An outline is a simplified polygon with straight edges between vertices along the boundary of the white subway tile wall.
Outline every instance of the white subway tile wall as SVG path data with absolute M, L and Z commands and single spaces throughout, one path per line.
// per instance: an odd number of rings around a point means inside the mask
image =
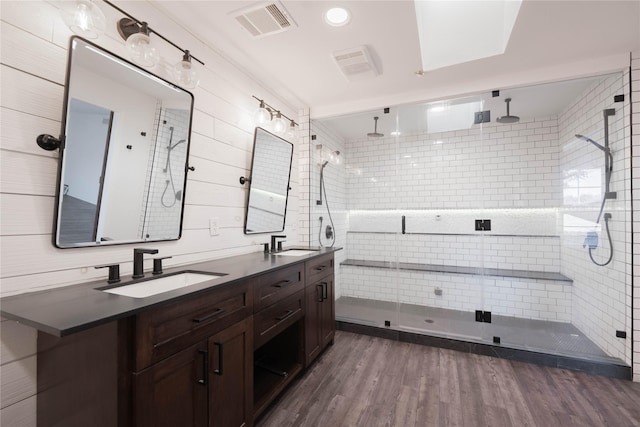
M 342 265 L 343 295 L 347 294 L 346 284 L 348 283 L 348 296 L 466 311 L 472 312 L 476 310 L 490 311 L 494 314 L 530 319 L 571 322 L 572 296 L 571 285 L 552 281 L 518 278 L 510 278 L 490 276 L 483 277 L 475 275 L 396 270 Z M 436 287 L 442 291 L 442 295 L 434 295 Z
M 379 261 L 401 262 L 468 267 L 479 267 L 542 272 L 560 272 L 560 238 L 556 236 L 543 237 L 533 236 L 453 235 L 431 234 L 424 235 L 379 233 L 348 232 L 346 250 L 349 259 Z
M 182 197 L 185 174 L 185 164 L 187 156 L 187 146 L 186 141 L 189 134 L 189 112 L 184 110 L 165 109 L 160 111 L 155 129 L 156 137 L 156 143 L 151 145 L 149 156 L 149 162 L 157 167 L 148 167 L 147 180 L 145 186 L 148 190 L 146 196 L 141 202 L 140 240 L 160 240 L 170 238 L 176 239 L 180 231 L 178 226 L 182 209 Z
M 632 51 L 631 72 L 631 107 L 632 111 L 631 126 L 632 142 L 624 149 L 633 150 L 633 155 L 631 159 L 632 179 L 628 179 L 627 185 L 631 185 L 633 192 L 633 234 L 632 238 L 633 244 L 632 251 L 627 252 L 628 255 L 633 254 L 633 259 L 627 261 L 632 265 L 634 287 L 633 293 L 626 295 L 626 306 L 633 309 L 631 315 L 634 320 L 632 337 L 626 339 L 633 342 L 634 353 L 633 362 L 633 380 L 640 383 L 640 268 L 636 267 L 640 265 L 640 215 L 637 211 L 640 201 L 640 192 L 638 188 L 640 184 L 640 64 L 640 50 Z
M 541 117 L 510 125 L 492 123 L 483 125 L 481 130 L 478 124 L 469 129 L 430 134 L 423 134 L 399 137 L 397 143 L 395 138 L 360 139 L 348 142 L 349 163 L 347 168 L 350 209 L 360 210 L 381 209 L 427 209 L 534 208 L 559 207 L 562 200 L 562 182 L 558 170 L 559 147 L 557 143 L 557 121 L 551 117 Z
M 616 331 L 621 330 L 631 336 L 631 325 L 626 298 L 631 292 L 631 260 L 625 255 L 631 253 L 630 216 L 631 212 L 628 179 L 630 159 L 628 122 L 625 118 L 629 108 L 629 96 L 622 102 L 614 103 L 614 96 L 630 92 L 627 84 L 630 75 L 626 72 L 593 84 L 558 116 L 559 142 L 561 150 L 560 167 L 564 180 L 564 201 L 560 214 L 562 227 L 560 258 L 561 272 L 573 279 L 573 306 L 571 322 L 607 353 L 631 364 L 631 339 L 616 338 Z M 616 200 L 606 200 L 604 212 L 611 213 L 610 230 L 613 243 L 613 258 L 610 264 L 603 267 L 595 265 L 589 258 L 588 250 L 583 247 L 586 232 L 596 230 L 599 235 L 599 248 L 593 251 L 593 258 L 600 263 L 606 262 L 611 249 L 605 233 L 604 219 L 596 226 L 597 219 L 605 190 L 604 153 L 593 145 L 577 138 L 576 134 L 587 136 L 600 144 L 604 144 L 604 109 L 615 109 L 616 114 L 609 117 L 609 141 L 613 159 L 612 177 L 610 190 L 617 193 Z
M 331 239 L 326 238 L 326 227 L 331 225 L 333 219 L 332 227 L 335 237 L 334 247 L 345 247 L 347 240 L 347 232 L 349 224 L 347 207 L 346 168 L 349 159 L 346 152 L 343 140 L 320 123 L 313 121 L 309 134 L 316 136 L 310 142 L 309 189 L 310 213 L 309 222 L 310 244 L 314 246 L 323 245 L 327 246 L 331 244 Z M 320 176 L 322 160 L 334 151 L 339 151 L 340 163 L 328 163 L 324 169 L 324 188 L 322 196 L 320 196 Z M 340 269 L 336 267 L 335 288 L 336 299 L 341 295 L 343 282 Z M 335 264 L 338 265 L 346 259 L 346 250 L 342 250 L 335 253 Z M 322 198 L 322 205 L 316 204 Z

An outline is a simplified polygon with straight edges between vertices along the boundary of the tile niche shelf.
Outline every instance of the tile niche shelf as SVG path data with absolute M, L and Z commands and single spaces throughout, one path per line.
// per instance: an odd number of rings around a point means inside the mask
M 415 263 L 380 261 L 361 260 L 355 259 L 347 259 L 341 263 L 340 266 L 351 266 L 375 268 L 392 269 L 440 273 L 458 274 L 479 275 L 543 280 L 558 281 L 572 283 L 573 280 L 557 272 L 551 272 L 490 268 L 469 267 L 449 265 L 427 264 Z

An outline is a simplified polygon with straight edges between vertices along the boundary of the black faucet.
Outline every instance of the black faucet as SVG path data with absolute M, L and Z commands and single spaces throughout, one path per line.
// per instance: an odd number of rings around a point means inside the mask
M 153 249 L 135 248 L 134 250 L 133 269 L 133 273 L 132 278 L 139 278 L 144 277 L 144 273 L 143 254 L 155 254 L 159 253 L 157 249 Z
M 281 238 L 283 239 L 287 237 L 286 235 L 272 235 L 271 238 L 271 252 L 277 252 L 276 245 L 276 239 Z M 282 245 L 281 247 L 282 242 L 278 242 L 279 244 L 279 249 L 281 250 Z

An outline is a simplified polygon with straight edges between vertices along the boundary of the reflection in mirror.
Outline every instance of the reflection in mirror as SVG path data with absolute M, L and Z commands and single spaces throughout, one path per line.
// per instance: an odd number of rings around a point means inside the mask
M 67 78 L 66 115 L 63 119 L 64 144 L 61 148 L 55 245 L 60 248 L 179 239 L 181 231 L 193 97 L 189 92 L 177 87 L 78 37 L 74 37 L 71 41 Z
M 250 234 L 283 231 L 285 226 L 285 222 L 293 148 L 293 144 L 261 128 L 256 128 L 254 135 L 254 145 L 250 186 L 246 213 L 245 234 Z

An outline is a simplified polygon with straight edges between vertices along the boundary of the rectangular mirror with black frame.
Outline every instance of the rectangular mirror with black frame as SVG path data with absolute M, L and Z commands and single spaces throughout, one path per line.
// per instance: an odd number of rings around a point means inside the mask
M 54 243 L 56 247 L 64 248 L 171 240 L 179 239 L 181 235 L 193 104 L 193 94 L 79 37 L 72 37 L 70 44 L 60 152 Z
M 259 127 L 255 129 L 250 185 L 247 204 L 244 230 L 245 234 L 252 234 L 284 231 L 293 152 L 293 144 Z

